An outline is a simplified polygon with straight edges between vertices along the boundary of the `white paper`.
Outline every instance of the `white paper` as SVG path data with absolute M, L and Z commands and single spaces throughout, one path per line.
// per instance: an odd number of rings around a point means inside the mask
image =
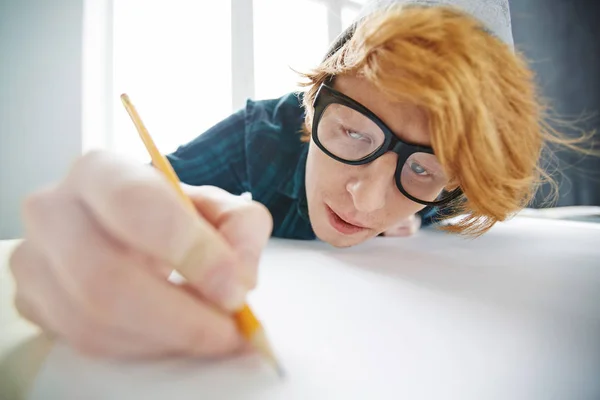
M 258 399 L 262 400 L 365 399 L 496 399 L 501 400 L 600 399 L 600 225 L 531 219 L 519 219 L 496 227 L 477 241 L 426 230 L 411 238 L 378 238 L 351 249 L 335 249 L 323 243 L 272 240 L 263 258 L 259 285 L 249 301 L 264 324 L 288 375 L 282 382 L 268 365 L 255 356 L 212 362 L 196 360 L 172 360 L 159 363 L 121 364 L 85 359 L 63 346 L 53 348 L 31 392 L 30 400 L 71 399 Z

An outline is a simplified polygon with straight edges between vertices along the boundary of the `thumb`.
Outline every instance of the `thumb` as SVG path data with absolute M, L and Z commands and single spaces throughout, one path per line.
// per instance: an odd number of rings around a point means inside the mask
M 188 187 L 186 190 L 205 220 L 213 226 L 230 247 L 234 257 L 237 261 L 235 273 L 239 280 L 252 289 L 256 284 L 258 267 L 262 253 L 271 235 L 273 223 L 271 215 L 267 208 L 263 205 L 250 199 L 233 195 L 219 188 L 206 186 L 202 187 Z
M 226 310 L 233 311 L 240 309 L 245 302 L 250 286 L 240 279 L 238 270 L 240 262 L 227 242 L 216 229 L 212 235 L 206 235 L 206 222 L 201 223 L 201 218 L 198 218 L 197 239 L 179 264 L 175 266 L 178 273 L 186 279 L 188 285 L 199 291 L 205 299 L 220 306 Z

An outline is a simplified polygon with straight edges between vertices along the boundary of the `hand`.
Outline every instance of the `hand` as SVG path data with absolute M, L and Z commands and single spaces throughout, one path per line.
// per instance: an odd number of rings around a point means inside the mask
M 255 286 L 260 254 L 270 236 L 272 225 L 270 214 L 263 206 L 213 187 L 185 187 L 203 218 L 185 208 L 176 193 L 163 176 L 154 168 L 129 162 L 107 152 L 93 152 L 78 160 L 66 178 L 57 186 L 31 196 L 25 201 L 23 210 L 26 236 L 11 257 L 10 264 L 16 283 L 15 303 L 19 312 L 46 332 L 63 340 L 85 354 L 112 357 L 152 357 L 168 355 L 217 356 L 237 351 L 243 342 L 229 313 L 244 303 L 247 292 Z M 174 267 L 188 280 L 179 285 L 167 279 Z
M 384 236 L 393 237 L 406 237 L 414 235 L 421 227 L 421 219 L 419 215 L 413 215 L 403 220 L 402 220 L 384 232 Z

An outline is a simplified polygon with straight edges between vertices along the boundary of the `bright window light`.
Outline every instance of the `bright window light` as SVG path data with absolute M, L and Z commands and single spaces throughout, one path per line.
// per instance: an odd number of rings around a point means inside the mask
M 340 26 L 346 27 L 354 17 L 363 0 L 226 0 L 220 1 L 172 0 L 168 2 L 161 0 L 86 0 L 98 6 L 88 11 L 87 59 L 85 76 L 86 114 L 84 124 L 86 148 L 107 148 L 144 162 L 148 162 L 148 157 L 131 121 L 119 99 L 120 94 L 127 92 L 162 152 L 167 153 L 190 141 L 235 111 L 232 107 L 244 98 L 262 99 L 275 98 L 298 89 L 299 75 L 293 71 L 307 72 L 321 61 Z M 249 78 L 248 85 L 238 85 L 233 92 L 232 75 L 240 83 L 240 77 Z M 243 46 L 242 36 L 252 33 L 252 46 Z M 232 59 L 243 60 L 232 67 Z M 237 25 L 232 29 L 232 16 Z M 251 6 L 252 12 L 245 11 Z
M 160 150 L 166 153 L 189 141 L 231 113 L 231 16 L 230 1 L 160 0 L 114 1 L 113 28 L 113 115 L 111 149 L 140 160 L 149 159 L 129 117 L 120 102 L 119 95 L 124 92 L 128 93 Z
M 326 53 L 329 43 L 327 21 L 327 7 L 326 3 L 314 0 L 283 1 L 279 0 L 254 0 L 254 27 L 255 97 L 258 99 L 275 98 L 298 89 L 297 83 L 303 79 L 290 68 L 300 72 L 307 71 L 318 64 Z
M 345 6 L 342 8 L 341 17 L 342 29 L 346 29 L 355 19 L 357 16 L 360 10 L 357 6 Z

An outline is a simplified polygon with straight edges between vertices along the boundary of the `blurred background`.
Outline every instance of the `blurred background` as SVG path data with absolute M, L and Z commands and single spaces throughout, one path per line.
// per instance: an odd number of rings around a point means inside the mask
M 60 178 L 79 154 L 94 148 L 111 149 L 141 161 L 147 161 L 146 153 L 119 99 L 120 93 L 128 93 L 163 153 L 172 151 L 244 105 L 246 98 L 262 99 L 276 97 L 296 89 L 299 77 L 292 70 L 306 70 L 320 61 L 330 43 L 354 18 L 365 0 L 53 0 L 0 0 L 0 240 L 22 236 L 20 203 L 27 194 Z M 600 128 L 600 4 L 593 0 L 517 0 L 511 2 L 514 35 L 517 47 L 525 53 L 537 74 L 543 91 L 560 117 L 577 122 L 577 129 L 591 130 Z M 542 188 L 532 207 L 583 205 L 600 205 L 600 159 L 560 152 L 557 172 L 561 185 L 560 199 L 552 204 L 545 203 L 547 188 Z

